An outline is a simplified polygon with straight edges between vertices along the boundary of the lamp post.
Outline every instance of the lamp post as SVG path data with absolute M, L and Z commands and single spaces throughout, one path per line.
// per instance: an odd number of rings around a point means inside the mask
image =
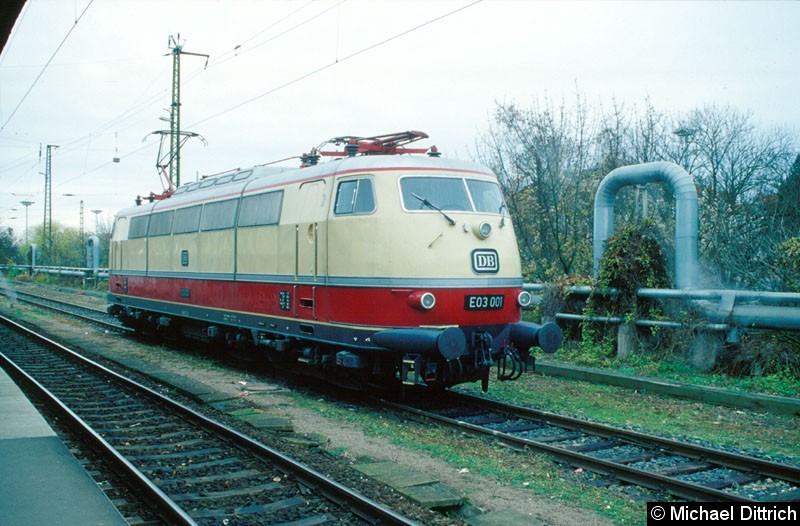
M 79 208 L 79 234 L 81 246 L 83 246 L 84 242 L 84 202 L 81 198 Z M 66 193 L 61 196 L 72 197 L 80 197 L 76 194 Z
M 99 227 L 99 214 L 103 211 L 98 209 L 94 209 L 90 211 L 95 214 L 96 222 L 95 235 L 99 234 L 98 233 Z
M 28 245 L 28 207 L 35 203 L 34 202 L 29 200 L 25 200 L 20 202 L 24 207 L 25 205 L 25 244 Z
M 691 138 L 697 133 L 696 129 L 681 126 L 673 131 L 673 134 L 681 138 L 683 145 L 681 153 L 681 163 L 686 171 L 689 172 L 688 161 L 688 151 Z

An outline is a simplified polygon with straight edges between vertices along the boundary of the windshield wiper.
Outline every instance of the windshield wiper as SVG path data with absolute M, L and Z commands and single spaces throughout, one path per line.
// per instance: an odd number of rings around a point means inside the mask
M 425 198 L 418 195 L 414 193 L 411 193 L 412 196 L 417 199 L 423 203 L 423 205 L 427 206 L 432 209 L 438 211 L 448 222 L 451 226 L 455 226 L 457 223 L 440 208 L 436 206 L 431 203 Z

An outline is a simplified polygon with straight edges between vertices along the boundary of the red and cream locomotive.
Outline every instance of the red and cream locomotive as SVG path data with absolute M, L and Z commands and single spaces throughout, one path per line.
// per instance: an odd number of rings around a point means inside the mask
M 315 150 L 302 157 L 302 168 L 258 166 L 184 184 L 168 196 L 121 211 L 115 218 L 111 247 L 109 287 L 110 311 L 127 325 L 141 331 L 171 333 L 241 346 L 280 364 L 307 368 L 324 376 L 349 378 L 380 385 L 399 383 L 442 387 L 481 379 L 485 390 L 492 365 L 498 364 L 501 379 L 515 379 L 526 366 L 532 345 L 553 353 L 562 342 L 558 325 L 520 322 L 521 308 L 530 303 L 530 295 L 523 291 L 519 254 L 514 232 L 496 177 L 486 166 L 442 158 L 435 149 L 412 149 L 404 145 L 427 136 L 419 131 L 367 138 L 339 137 L 330 142 L 345 146 L 342 152 Z M 321 154 L 338 158 L 318 164 Z

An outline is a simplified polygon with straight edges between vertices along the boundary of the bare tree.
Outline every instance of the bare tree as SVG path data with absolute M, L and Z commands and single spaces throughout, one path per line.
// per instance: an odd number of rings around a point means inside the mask
M 546 279 L 561 275 L 586 274 L 591 270 L 591 193 L 597 182 L 595 135 L 595 121 L 586 104 L 578 97 L 575 109 L 570 109 L 563 103 L 557 107 L 548 99 L 525 110 L 512 103 L 498 103 L 489 132 L 482 137 L 478 147 L 477 157 L 496 172 L 507 198 L 510 211 L 514 217 L 521 248 L 528 272 L 536 279 Z
M 785 180 L 783 180 L 778 189 L 774 204 L 773 213 L 775 219 L 774 226 L 777 229 L 786 237 L 800 236 L 800 154 L 795 159 Z
M 793 156 L 791 135 L 778 129 L 764 134 L 753 124 L 751 116 L 730 107 L 708 106 L 692 112 L 687 123 L 679 129 L 691 129 L 691 171 L 699 187 L 701 214 L 700 248 L 702 256 L 718 270 L 723 285 L 769 287 L 765 263 L 782 239 L 772 230 L 768 204 L 789 172 L 790 162 Z
M 613 169 L 623 165 L 664 160 L 682 165 L 696 180 L 700 201 L 700 252 L 706 268 L 719 279 L 708 285 L 773 287 L 779 281 L 770 266 L 781 243 L 797 234 L 800 196 L 800 157 L 789 177 L 791 162 L 795 157 L 792 134 L 782 130 L 760 131 L 750 115 L 729 107 L 710 106 L 672 117 L 659 113 L 647 99 L 642 111 L 630 110 L 615 102 L 604 111 L 591 108 L 579 94 L 574 105 L 556 104 L 547 99 L 523 109 L 513 103 L 498 103 L 488 131 L 477 146 L 477 158 L 495 170 L 503 187 L 515 223 L 526 269 L 533 279 L 546 280 L 569 274 L 591 275 L 592 202 L 598 182 Z M 619 224 L 647 215 L 653 218 L 666 253 L 671 254 L 675 199 L 666 185 L 649 185 L 645 188 L 627 188 L 620 192 L 615 206 Z

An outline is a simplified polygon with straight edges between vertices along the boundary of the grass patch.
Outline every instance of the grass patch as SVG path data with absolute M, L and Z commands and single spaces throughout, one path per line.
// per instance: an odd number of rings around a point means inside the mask
M 604 369 L 625 374 L 672 380 L 697 385 L 796 398 L 800 392 L 800 379 L 794 376 L 786 370 L 760 376 L 734 377 L 726 374 L 701 372 L 694 368 L 682 356 L 670 355 L 659 357 L 642 352 L 635 353 L 623 358 L 617 358 L 612 355 L 611 341 L 605 345 L 597 344 L 588 350 L 583 343 L 569 342 L 554 355 L 546 357 L 547 361 Z

